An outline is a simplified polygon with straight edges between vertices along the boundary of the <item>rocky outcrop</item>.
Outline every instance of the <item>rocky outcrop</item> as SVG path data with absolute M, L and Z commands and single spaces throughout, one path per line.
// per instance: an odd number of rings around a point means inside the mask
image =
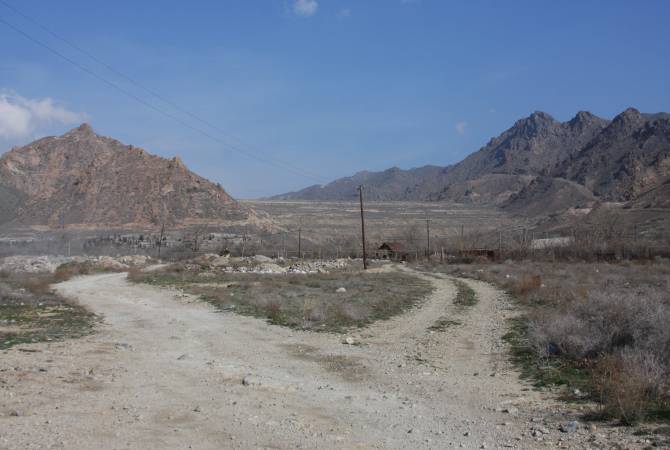
M 173 226 L 185 226 L 197 224 L 234 224 L 258 221 L 258 217 L 254 211 L 242 206 L 226 193 L 223 188 L 189 171 L 179 158 L 167 159 L 152 155 L 141 149 L 95 133 L 89 125 L 85 124 L 58 137 L 47 137 L 20 148 L 14 148 L 0 158 L 0 178 L 4 186 L 21 197 L 21 201 L 14 207 L 9 221 L 22 224 L 49 227 L 138 227 L 153 226 L 163 223 Z
M 644 192 L 665 182 L 670 176 L 670 118 L 660 115 L 644 115 L 631 107 L 619 115 L 597 136 L 587 145 L 562 163 L 553 171 L 552 175 L 569 179 L 583 185 L 603 200 L 618 201 L 632 200 Z

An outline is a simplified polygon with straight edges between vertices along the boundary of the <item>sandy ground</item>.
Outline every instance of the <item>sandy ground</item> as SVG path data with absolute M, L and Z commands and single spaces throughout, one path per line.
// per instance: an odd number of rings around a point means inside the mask
M 534 416 L 552 404 L 522 382 L 510 366 L 501 337 L 506 331 L 505 319 L 514 314 L 502 293 L 483 283 L 465 280 L 476 292 L 480 302 L 463 312 L 452 304 L 456 290 L 450 278 L 437 275 L 428 277 L 437 289 L 421 307 L 354 333 L 355 345 L 345 345 L 341 335 L 300 332 L 267 324 L 261 320 L 216 311 L 206 303 L 162 289 L 128 283 L 125 274 L 106 274 L 77 278 L 57 286 L 61 293 L 77 300 L 104 318 L 96 334 L 78 340 L 25 346 L 2 353 L 0 363 L 0 448 L 132 449 L 175 448 L 482 448 L 539 448 L 568 444 L 572 435 L 562 434 L 552 424 L 540 440 L 532 435 Z M 427 330 L 441 316 L 460 320 L 463 324 L 437 333 Z

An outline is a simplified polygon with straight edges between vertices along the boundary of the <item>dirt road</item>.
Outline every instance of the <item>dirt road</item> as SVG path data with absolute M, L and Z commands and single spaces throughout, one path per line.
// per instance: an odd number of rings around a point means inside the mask
M 15 348 L 2 355 L 0 370 L 0 447 L 7 448 L 342 448 L 464 448 L 541 447 L 528 433 L 528 420 L 540 398 L 523 384 L 508 363 L 501 337 L 505 330 L 505 318 L 513 314 L 502 294 L 486 284 L 465 280 L 476 292 L 479 302 L 463 312 L 453 305 L 456 289 L 449 277 L 429 276 L 437 290 L 422 306 L 392 320 L 377 323 L 352 335 L 357 345 L 343 345 L 343 336 L 295 331 L 267 324 L 261 320 L 215 311 L 209 304 L 162 289 L 128 283 L 125 274 L 105 274 L 74 279 L 57 286 L 60 293 L 75 299 L 104 318 L 95 335 L 72 341 L 24 346 L 30 353 Z M 427 330 L 441 315 L 463 322 L 440 333 Z

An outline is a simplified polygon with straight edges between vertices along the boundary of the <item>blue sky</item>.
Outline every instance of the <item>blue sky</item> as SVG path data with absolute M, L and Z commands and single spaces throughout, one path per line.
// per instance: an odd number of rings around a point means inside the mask
M 140 104 L 76 68 L 0 23 L 0 151 L 48 134 L 59 134 L 85 120 L 97 131 L 164 156 L 179 155 L 191 169 L 223 185 L 234 197 L 249 198 L 285 192 L 359 171 L 457 162 L 532 111 L 543 110 L 564 121 L 582 109 L 609 118 L 631 105 L 645 112 L 670 111 L 670 69 L 669 44 L 670 1 L 557 1 L 335 0 L 174 0 L 94 2 L 79 0 L 3 0 L 137 81 L 225 131 L 209 130 L 213 136 L 241 138 L 241 148 L 286 161 L 300 168 L 300 174 L 251 159 Z M 171 109 L 0 4 L 0 17 L 127 90 L 165 110 Z M 176 111 L 171 112 L 203 129 L 207 127 Z M 319 179 L 302 175 L 305 170 Z

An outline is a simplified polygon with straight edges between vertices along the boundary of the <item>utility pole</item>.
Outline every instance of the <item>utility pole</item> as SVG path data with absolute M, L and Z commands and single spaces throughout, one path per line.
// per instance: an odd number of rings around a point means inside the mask
M 165 233 L 165 227 L 164 222 L 163 222 L 160 233 L 158 245 L 158 257 L 160 260 L 161 254 L 161 249 L 163 241 L 164 231 Z
M 363 185 L 358 186 L 360 202 L 361 220 L 362 241 L 363 259 L 363 267 L 365 271 L 368 268 L 367 261 L 366 244 L 365 233 L 364 210 L 363 197 Z
M 302 229 L 303 228 L 299 227 L 298 232 L 298 258 L 301 259 L 302 259 L 302 254 L 301 241 L 301 237 Z
M 427 217 L 426 222 L 427 242 L 427 256 L 430 261 L 431 256 L 430 249 L 430 225 L 431 219 L 428 219 Z
M 501 259 L 502 257 L 502 231 L 499 231 L 498 236 L 498 258 Z

